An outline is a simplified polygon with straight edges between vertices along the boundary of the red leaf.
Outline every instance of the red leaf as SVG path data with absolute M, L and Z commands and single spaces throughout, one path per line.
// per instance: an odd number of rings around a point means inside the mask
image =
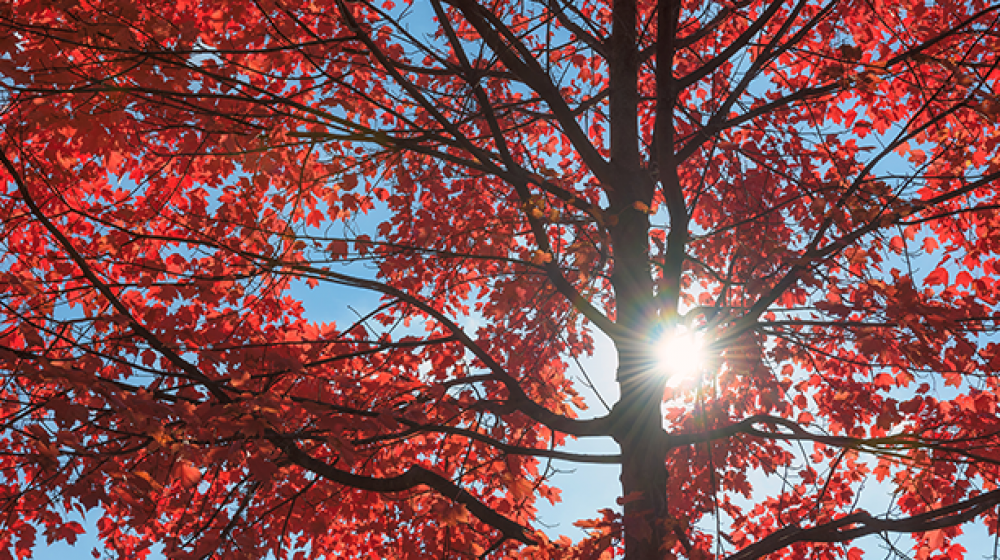
M 925 278 L 924 283 L 929 286 L 936 285 L 947 285 L 949 281 L 949 275 L 948 271 L 940 267 L 929 273 Z
M 923 241 L 923 249 L 928 253 L 930 253 L 937 249 L 939 245 L 937 240 L 932 236 L 926 236 Z

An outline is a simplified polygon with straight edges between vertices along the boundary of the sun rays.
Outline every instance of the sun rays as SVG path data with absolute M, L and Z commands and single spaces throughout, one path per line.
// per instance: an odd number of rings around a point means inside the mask
M 703 371 L 706 366 L 705 345 L 704 336 L 700 333 L 688 329 L 684 327 L 678 327 L 664 332 L 657 340 L 655 350 L 657 370 L 668 377 L 667 384 L 673 386 L 692 381 Z

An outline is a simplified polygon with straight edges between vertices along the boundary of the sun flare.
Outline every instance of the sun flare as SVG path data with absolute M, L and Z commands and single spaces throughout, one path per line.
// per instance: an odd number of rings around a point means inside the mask
M 704 340 L 701 334 L 682 327 L 666 331 L 658 341 L 656 347 L 656 354 L 658 369 L 668 376 L 668 385 L 674 386 L 683 382 L 693 380 L 705 368 Z

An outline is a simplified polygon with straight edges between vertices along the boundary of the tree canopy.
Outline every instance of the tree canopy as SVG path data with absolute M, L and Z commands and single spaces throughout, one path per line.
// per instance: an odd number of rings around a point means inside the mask
M 916 559 L 962 558 L 961 524 L 975 521 L 996 535 L 1000 500 L 1000 259 L 1000 4 L 982 0 L 682 0 L 511 0 L 175 0 L 171 2 L 4 0 L 0 7 L 0 558 L 26 557 L 34 545 L 78 538 L 72 512 L 92 511 L 109 555 L 142 559 L 158 543 L 169 558 L 399 558 L 652 559 L 858 558 L 857 537 L 874 534 Z M 536 520 L 536 500 L 559 500 L 550 475 L 565 462 L 621 464 L 621 499 L 578 523 L 589 535 L 578 540 L 546 534 Z M 617 370 L 578 372 L 599 335 L 614 343 Z M 569 451 L 568 438 L 613 438 L 621 452 L 604 455 Z M 620 395 L 603 411 L 590 388 L 594 379 L 616 381 Z

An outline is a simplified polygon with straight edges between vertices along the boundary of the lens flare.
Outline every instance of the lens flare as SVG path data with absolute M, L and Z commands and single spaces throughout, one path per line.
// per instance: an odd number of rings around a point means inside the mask
M 659 370 L 668 376 L 668 386 L 675 386 L 687 381 L 692 381 L 699 375 L 706 366 L 703 335 L 683 327 L 679 327 L 667 331 L 661 336 L 656 345 L 656 356 Z

